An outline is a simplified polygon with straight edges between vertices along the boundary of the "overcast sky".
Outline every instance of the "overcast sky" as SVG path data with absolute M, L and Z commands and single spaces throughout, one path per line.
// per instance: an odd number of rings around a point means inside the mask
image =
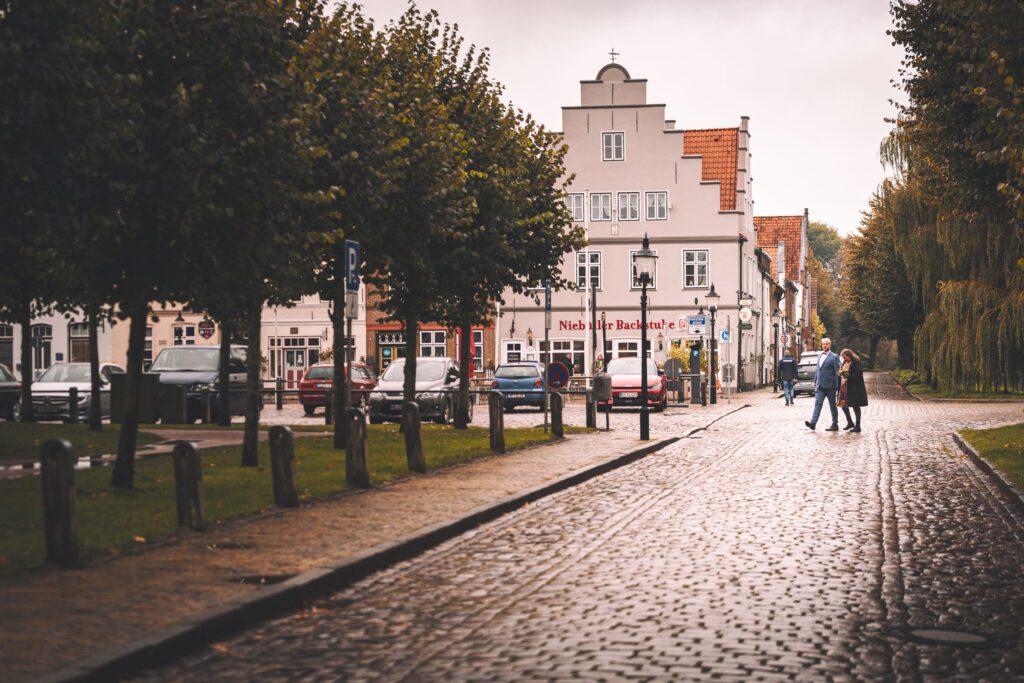
M 594 79 L 614 48 L 631 77 L 648 79 L 648 102 L 667 104 L 666 117 L 677 121 L 677 128 L 736 127 L 742 115 L 750 116 L 753 192 L 756 215 L 791 215 L 809 209 L 812 220 L 825 221 L 845 234 L 859 225 L 861 212 L 884 175 L 878 156 L 879 143 L 889 130 L 894 108 L 888 100 L 903 98 L 890 81 L 897 79 L 901 54 L 886 34 L 891 22 L 886 0 L 491 0 L 432 0 L 418 3 L 422 9 L 436 9 L 444 22 L 457 23 L 467 41 L 492 50 L 492 76 L 504 85 L 509 99 L 551 129 L 561 130 L 561 106 L 579 105 L 579 81 Z M 380 24 L 398 16 L 407 6 L 406 0 L 366 0 L 365 11 Z

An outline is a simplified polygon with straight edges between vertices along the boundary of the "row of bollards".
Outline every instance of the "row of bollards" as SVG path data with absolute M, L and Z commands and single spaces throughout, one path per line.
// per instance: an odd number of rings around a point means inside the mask
M 75 487 L 75 458 L 69 441 L 53 439 L 46 442 L 41 449 L 41 475 L 47 562 L 66 566 L 76 566 L 80 559 Z M 196 442 L 178 440 L 172 452 L 178 526 L 198 531 L 205 531 L 201 454 Z M 269 441 L 274 502 L 280 507 L 297 507 L 299 503 L 295 485 L 294 435 L 287 426 L 275 426 L 269 430 Z M 357 407 L 347 410 L 346 479 L 350 485 L 367 489 L 370 483 L 367 462 L 367 429 L 365 412 Z M 417 402 L 405 402 L 402 421 L 409 469 L 418 472 L 427 472 L 420 434 L 420 412 Z M 503 396 L 495 390 L 489 397 L 490 449 L 497 454 L 505 453 Z M 554 392 L 550 397 L 552 435 L 563 439 L 563 397 Z

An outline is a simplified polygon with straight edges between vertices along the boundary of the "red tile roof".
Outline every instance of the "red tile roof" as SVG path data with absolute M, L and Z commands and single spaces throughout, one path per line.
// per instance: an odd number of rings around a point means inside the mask
M 683 130 L 683 154 L 703 156 L 702 181 L 721 181 L 720 200 L 720 210 L 735 210 L 737 205 L 736 198 L 736 189 L 738 162 L 738 128 L 721 128 L 717 129 L 705 129 Z
M 757 246 L 769 254 L 773 261 L 773 277 L 777 272 L 778 266 L 775 262 L 777 258 L 777 245 L 783 241 L 785 245 L 785 278 L 799 283 L 801 243 L 803 235 L 803 215 L 795 216 L 776 216 L 754 217 L 754 223 L 757 234 Z

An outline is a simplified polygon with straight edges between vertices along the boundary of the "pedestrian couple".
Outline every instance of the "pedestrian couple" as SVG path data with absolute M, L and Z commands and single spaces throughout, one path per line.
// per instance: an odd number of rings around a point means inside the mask
M 815 381 L 815 403 L 811 419 L 804 424 L 811 430 L 815 429 L 825 400 L 828 400 L 832 423 L 825 431 L 839 431 L 837 405 L 843 408 L 847 423 L 844 429 L 853 432 L 861 432 L 861 408 L 868 404 L 862 364 L 858 355 L 849 349 L 844 349 L 838 356 L 831 351 L 831 340 L 825 337 L 822 341 L 822 351 L 817 360 L 818 366 Z

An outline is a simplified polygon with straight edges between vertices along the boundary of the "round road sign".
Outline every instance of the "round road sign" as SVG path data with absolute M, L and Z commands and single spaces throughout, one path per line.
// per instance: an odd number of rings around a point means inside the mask
M 566 387 L 569 381 L 569 371 L 566 365 L 560 362 L 553 362 L 548 365 L 547 372 L 547 379 L 549 388 L 560 389 Z
M 786 346 L 789 342 L 789 337 L 787 334 L 783 334 L 779 336 L 780 345 L 781 344 Z

